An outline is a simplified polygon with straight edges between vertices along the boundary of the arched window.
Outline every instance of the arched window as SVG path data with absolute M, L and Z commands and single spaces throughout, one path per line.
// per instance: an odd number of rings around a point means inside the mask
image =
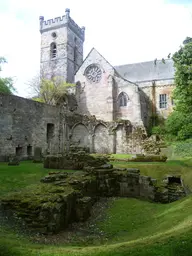
M 123 92 L 121 92 L 118 97 L 118 101 L 119 107 L 123 107 L 127 106 L 128 98 L 127 94 Z
M 56 43 L 52 42 L 54 43 L 51 43 L 50 48 L 50 53 L 51 59 L 56 58 L 57 52 L 57 48 Z

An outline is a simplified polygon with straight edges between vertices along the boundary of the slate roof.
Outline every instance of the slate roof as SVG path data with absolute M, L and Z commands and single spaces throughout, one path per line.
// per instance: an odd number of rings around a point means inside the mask
M 164 64 L 161 60 L 157 60 L 156 64 L 156 66 L 154 61 L 143 62 L 139 63 L 130 64 L 117 66 L 114 67 L 119 74 L 124 78 L 130 81 L 135 82 L 140 82 L 156 80 L 164 80 L 173 79 L 174 77 L 174 73 L 173 60 L 171 59 L 166 59 Z

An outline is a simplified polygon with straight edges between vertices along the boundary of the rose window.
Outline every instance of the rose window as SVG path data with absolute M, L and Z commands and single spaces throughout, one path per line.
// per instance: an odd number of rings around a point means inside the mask
M 85 72 L 85 74 L 87 78 L 90 82 L 97 83 L 101 80 L 102 75 L 102 71 L 101 70 L 98 66 L 93 64 L 93 65 L 88 66 Z

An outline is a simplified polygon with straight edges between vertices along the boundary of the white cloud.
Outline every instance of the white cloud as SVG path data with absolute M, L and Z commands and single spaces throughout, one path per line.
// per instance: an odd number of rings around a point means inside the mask
M 162 0 L 123 0 L 119 1 L 103 0 L 92 1 L 88 0 L 81 1 L 77 0 L 62 0 L 48 1 L 42 0 L 38 2 L 30 0 L 4 0 L 3 5 L 0 2 L 0 24 L 5 24 L 0 26 L 1 39 L 0 42 L 0 56 L 6 56 L 9 63 L 4 68 L 4 75 L 15 76 L 17 79 L 16 85 L 20 96 L 27 96 L 27 87 L 26 83 L 36 74 L 39 68 L 40 50 L 39 15 L 43 15 L 48 19 L 64 15 L 66 7 L 71 8 L 71 17 L 81 26 L 86 26 L 85 56 L 93 46 L 100 51 L 103 56 L 113 65 L 129 63 L 148 60 L 165 57 L 171 52 L 176 51 L 184 39 L 192 34 L 192 7 L 188 5 L 175 4 Z

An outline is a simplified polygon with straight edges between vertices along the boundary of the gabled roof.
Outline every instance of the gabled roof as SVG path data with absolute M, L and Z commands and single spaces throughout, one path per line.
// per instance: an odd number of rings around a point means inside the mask
M 75 73 L 76 74 L 79 70 L 81 67 L 86 61 L 89 57 L 93 51 L 96 51 L 99 56 L 100 54 L 101 58 L 103 58 L 114 70 L 114 68 L 101 54 L 93 47 L 87 55 L 85 59 L 83 61 L 81 65 Z
M 79 70 L 83 65 L 89 57 L 93 51 L 96 51 L 97 54 L 107 62 L 109 66 L 113 69 L 116 75 L 117 76 L 118 76 L 130 83 L 136 85 L 134 82 L 135 81 L 132 81 L 121 75 L 121 73 L 119 73 L 117 69 L 106 60 L 106 58 L 104 58 L 102 54 L 101 54 L 93 47 L 88 54 L 81 65 L 75 73 L 75 76 Z
M 174 72 L 173 60 L 171 59 L 166 59 L 164 64 L 161 60 L 157 60 L 156 64 L 155 65 L 155 61 L 151 61 L 138 63 L 124 65 L 116 66 L 114 67 L 121 76 L 127 80 L 134 82 L 141 82 L 157 80 L 163 80 L 174 79 Z

